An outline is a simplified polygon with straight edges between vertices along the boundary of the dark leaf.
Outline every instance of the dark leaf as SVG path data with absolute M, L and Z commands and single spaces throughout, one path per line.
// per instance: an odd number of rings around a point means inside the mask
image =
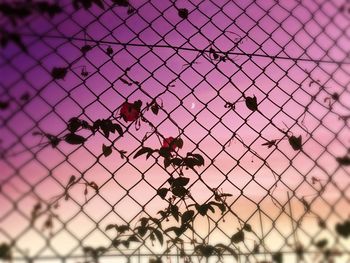
M 112 147 L 111 146 L 107 146 L 103 144 L 102 147 L 103 154 L 106 158 L 107 157 L 110 155 L 111 155 L 112 151 Z
M 301 135 L 297 137 L 293 136 L 290 136 L 289 139 L 289 144 L 292 146 L 293 150 L 297 151 L 302 149 L 302 139 Z
M 179 17 L 181 17 L 183 19 L 187 19 L 188 17 L 189 12 L 188 11 L 186 8 L 180 8 L 179 10 L 178 8 L 178 13 Z
M 156 224 L 160 229 L 161 227 L 161 220 L 157 218 L 151 217 L 150 216 L 149 220 Z
M 191 158 L 187 157 L 183 159 L 184 165 L 185 166 L 188 168 L 194 169 L 194 165 L 195 167 L 198 163 L 198 162 L 195 158 Z
M 102 9 L 104 9 L 104 6 L 102 0 L 73 0 L 73 5 L 75 9 L 79 9 L 82 4 L 82 6 L 84 9 L 88 9 L 92 7 L 92 4 L 94 4 L 101 8 Z
M 177 166 L 181 166 L 183 162 L 183 160 L 179 158 L 175 157 L 177 158 L 173 158 L 170 160 L 173 165 Z
M 116 239 L 112 240 L 112 245 L 113 247 L 118 248 L 118 246 L 122 243 L 119 239 L 115 238 Z
M 144 154 L 149 153 L 153 153 L 154 151 L 154 150 L 148 147 L 143 147 L 134 155 L 133 159 L 134 157 L 134 159 Z
M 157 190 L 157 195 L 158 195 L 163 199 L 165 199 L 166 195 L 167 195 L 168 189 L 166 188 L 161 188 Z
M 336 232 L 341 236 L 341 237 L 346 238 L 350 237 L 350 220 L 348 220 L 343 223 L 337 223 L 335 227 Z
M 159 151 L 160 156 L 165 157 L 163 158 L 169 159 L 171 156 L 171 148 L 169 147 L 161 147 Z
M 167 181 L 170 185 L 172 184 L 175 179 L 173 179 L 175 178 L 171 176 Z
M 335 93 L 332 94 L 332 99 L 336 101 L 338 101 L 340 96 L 339 95 L 339 94 L 335 92 Z
M 213 57 L 216 61 L 219 57 L 219 56 L 216 52 L 214 54 L 213 52 Z
M 179 228 L 177 227 L 170 227 L 164 230 L 165 233 L 173 231 L 174 232 Z
M 121 137 L 123 136 L 123 132 L 122 127 L 118 124 L 113 124 L 114 131 L 115 129 Z
M 71 133 L 75 133 L 82 125 L 81 120 L 76 117 L 71 118 L 68 122 L 67 127 L 67 128 Z
M 107 231 L 111 229 L 115 229 L 116 227 L 116 225 L 114 224 L 110 224 L 106 226 L 105 231 Z
M 81 52 L 85 55 L 86 53 L 92 49 L 93 48 L 89 45 L 84 45 L 84 46 L 80 48 Z
M 94 3 L 99 7 L 102 9 L 104 9 L 103 1 L 101 0 L 92 0 L 93 2 Z
M 214 202 L 210 202 L 209 205 L 214 205 L 218 207 L 223 214 L 226 210 L 226 206 L 222 203 Z M 210 207 L 209 209 L 212 211 L 213 211 Z
M 186 177 L 179 177 L 173 180 L 172 181 L 171 183 L 172 187 L 180 187 L 185 186 L 189 183 L 190 179 Z
M 139 235 L 142 237 L 146 235 L 148 229 L 146 228 L 148 227 L 137 227 L 136 230 L 137 230 Z
M 96 130 L 101 129 L 105 137 L 108 138 L 110 134 L 111 133 L 115 133 L 116 130 L 120 136 L 123 136 L 123 131 L 120 125 L 112 122 L 111 120 L 107 119 L 100 119 L 96 121 L 95 121 L 91 129 L 91 126 L 88 127 L 95 132 Z
M 118 152 L 119 152 L 121 159 L 124 159 L 126 156 L 127 151 L 123 150 L 119 150 Z
M 113 0 L 113 1 L 116 5 L 124 7 L 128 7 L 129 5 L 129 1 L 127 0 Z
M 113 48 L 110 46 L 108 46 L 106 50 L 106 54 L 110 56 L 114 53 Z
M 105 137 L 108 138 L 112 128 L 111 121 L 109 120 L 101 120 L 100 124 L 100 128 L 102 131 Z
M 252 111 L 254 111 L 258 110 L 257 98 L 255 96 L 253 97 L 246 97 L 245 100 L 246 105 L 248 108 L 249 109 Z
M 197 210 L 200 215 L 205 216 L 207 214 L 209 207 L 209 205 L 207 204 L 203 204 L 201 205 L 197 205 L 195 206 Z
M 94 133 L 99 130 L 99 129 L 101 125 L 102 120 L 101 119 L 97 119 L 99 120 L 94 121 L 92 126 L 92 130 Z
M 350 158 L 349 156 L 345 156 L 343 157 L 338 157 L 337 156 L 336 161 L 341 165 L 347 166 L 350 165 Z
M 0 110 L 6 110 L 8 107 L 9 109 L 10 103 L 9 101 L 0 101 Z
M 80 74 L 82 75 L 80 76 L 86 77 L 90 74 L 89 73 L 86 69 L 87 68 L 83 67 Z
M 149 263 L 163 263 L 162 259 L 158 257 L 156 258 L 151 258 L 149 259 Z
M 5 243 L 1 243 L 0 246 L 0 259 L 5 260 L 11 260 L 12 257 L 11 252 L 11 246 Z
M 138 110 L 139 111 L 141 109 L 142 105 L 142 101 L 140 100 L 138 100 L 133 103 L 134 108 Z
M 23 42 L 21 36 L 16 33 L 8 33 L 8 40 L 12 41 L 15 44 L 20 48 L 23 50 L 21 51 L 27 52 L 27 48 Z
M 210 204 L 208 204 L 208 210 L 209 210 L 213 213 L 215 213 L 215 211 L 214 207 Z
M 83 129 L 87 129 L 91 131 L 92 131 L 92 127 L 87 121 L 83 120 L 81 120 L 81 125 Z
M 194 250 L 201 255 L 207 258 L 211 256 L 216 252 L 215 247 L 214 247 L 210 245 L 199 245 L 195 247 Z
M 146 227 L 148 223 L 149 219 L 150 218 L 143 217 L 140 219 L 140 223 L 141 227 Z
M 197 154 L 187 153 L 187 156 L 190 156 L 194 158 L 195 159 L 194 164 L 195 165 L 200 166 L 204 165 L 205 162 L 203 157 L 201 156 L 203 155 Z
M 159 109 L 159 107 L 157 103 L 154 103 L 151 107 L 151 112 L 152 110 L 153 114 L 158 115 Z
M 88 185 L 96 191 L 96 193 L 98 193 L 99 189 L 98 185 L 94 182 L 92 180 Z
M 271 140 L 267 142 L 262 144 L 262 146 L 268 146 L 266 147 L 270 148 L 276 144 L 276 140 Z
M 128 239 L 128 241 L 133 242 L 142 242 L 138 239 L 140 238 L 136 238 L 138 237 L 134 234 L 132 235 L 130 235 Z
M 315 243 L 315 245 L 318 249 L 322 249 L 326 247 L 328 243 L 328 240 L 326 239 L 322 239 L 318 241 Z
M 52 75 L 53 79 L 64 79 L 65 75 L 66 76 L 68 69 L 69 68 L 59 67 L 54 67 L 51 72 L 51 77 Z
M 121 226 L 117 226 L 116 229 L 118 232 L 118 233 L 122 234 L 126 232 L 128 229 L 129 231 L 129 226 L 127 225 L 119 225 Z
M 76 184 L 75 180 L 77 178 L 73 175 L 72 175 L 69 180 L 67 186 L 68 187 L 74 184 L 75 182 Z
M 240 230 L 232 236 L 231 239 L 232 242 L 235 243 L 243 242 L 244 240 L 244 232 L 241 230 Z
M 83 144 L 86 140 L 85 138 L 79 135 L 72 133 L 70 133 L 65 136 L 65 141 L 70 144 L 75 145 L 79 144 Z
M 251 225 L 246 223 L 245 225 L 244 223 L 243 229 L 248 232 L 252 232 L 252 228 Z
M 178 237 L 183 234 L 186 230 L 186 228 L 185 227 L 181 227 L 179 228 L 175 228 L 174 231 L 175 233 Z
M 323 219 L 319 218 L 318 218 L 317 222 L 319 227 L 322 229 L 325 229 L 327 227 L 326 223 Z
M 179 149 L 183 149 L 182 148 L 184 144 L 183 140 L 180 138 L 176 138 L 174 142 L 174 143 Z
M 153 232 L 157 238 L 161 245 L 163 245 L 164 240 L 163 235 L 158 229 L 154 229 Z
M 186 211 L 182 214 L 181 219 L 182 225 L 186 224 L 190 221 L 191 221 L 194 215 L 194 211 L 193 210 L 189 210 L 187 211 Z
M 164 168 L 166 168 L 170 166 L 172 162 L 170 161 L 173 161 L 169 158 L 164 158 Z
M 278 263 L 283 263 L 283 254 L 281 252 L 277 252 L 273 254 L 272 257 L 273 262 Z
M 48 140 L 52 148 L 56 148 L 57 147 L 61 140 L 61 139 L 56 136 L 46 133 L 45 132 L 45 136 Z
M 176 220 L 177 221 L 179 221 L 179 208 L 175 205 L 171 205 L 170 210 L 170 211 L 172 215 Z
M 172 193 L 176 196 L 181 198 L 185 196 L 188 192 L 189 191 L 185 188 L 181 186 L 179 187 L 175 187 L 172 189 Z
M 303 261 L 304 255 L 304 247 L 302 245 L 298 244 L 297 244 L 295 249 L 296 257 L 297 255 L 297 260 L 298 262 Z
M 129 15 L 133 14 L 136 10 L 135 8 L 130 5 L 129 6 L 127 12 L 128 16 Z

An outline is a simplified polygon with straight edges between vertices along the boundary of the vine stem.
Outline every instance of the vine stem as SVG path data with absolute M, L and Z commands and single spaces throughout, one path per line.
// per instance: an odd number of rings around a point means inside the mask
M 260 242 L 264 249 L 265 249 L 264 235 L 264 231 L 263 226 L 262 217 L 260 207 L 258 208 L 259 218 L 261 233 L 261 240 Z M 267 263 L 267 256 L 268 255 L 264 254 L 264 259 Z
M 297 244 L 299 244 L 298 236 L 297 235 L 296 228 L 294 226 L 293 216 L 291 202 L 291 198 L 289 192 L 287 192 L 288 204 L 288 208 L 289 210 L 291 223 L 293 234 L 294 243 Z
M 207 216 L 208 228 L 207 242 L 209 245 L 210 232 L 211 230 L 210 225 L 210 221 L 209 216 Z

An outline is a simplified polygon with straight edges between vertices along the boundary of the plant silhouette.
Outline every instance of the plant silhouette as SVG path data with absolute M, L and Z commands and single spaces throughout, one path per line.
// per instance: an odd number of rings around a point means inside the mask
M 80 242 L 84 263 L 100 263 L 102 257 L 114 250 L 136 254 L 142 246 L 157 247 L 160 252 L 149 259 L 149 263 L 160 263 L 170 259 L 170 255 L 175 251 L 184 262 L 206 262 L 215 257 L 218 262 L 224 262 L 227 257 L 238 263 L 244 255 L 247 262 L 265 263 L 269 262 L 286 263 L 284 251 L 270 251 L 264 241 L 266 235 L 259 233 L 259 228 L 251 223 L 251 218 L 244 220 L 234 211 L 236 201 L 234 193 L 226 192 L 223 187 L 210 187 L 206 184 L 203 172 L 215 165 L 216 157 L 209 157 L 206 147 L 200 148 L 201 142 L 194 142 L 178 124 L 181 120 L 172 118 L 171 102 L 163 98 L 164 93 L 176 94 L 173 90 L 180 89 L 181 78 L 180 73 L 165 87 L 165 91 L 155 96 L 143 96 L 133 91 L 133 100 L 128 96 L 120 96 L 123 101 L 109 110 L 110 116 L 101 116 L 97 111 L 95 119 L 86 118 L 83 114 L 70 116 L 65 122 L 65 131 L 54 134 L 41 127 L 31 133 L 40 142 L 29 149 L 60 151 L 68 145 L 73 149 L 88 149 L 102 136 L 104 141 L 98 146 L 99 152 L 95 160 L 112 158 L 115 152 L 128 163 L 151 161 L 162 168 L 168 178 L 158 187 L 154 187 L 155 197 L 163 202 L 154 213 L 149 213 L 143 206 L 138 218 L 130 222 L 111 222 L 102 227 L 105 233 L 113 236 L 108 246 L 85 246 Z M 282 214 L 287 214 L 291 221 L 293 243 L 287 244 L 298 262 L 303 262 L 310 246 L 315 249 L 315 262 L 333 262 L 342 255 L 342 241 L 346 242 L 350 236 L 350 219 L 339 219 L 336 224 L 330 226 L 326 219 L 319 217 L 314 207 L 315 198 L 312 194 L 300 196 L 287 185 L 288 200 L 284 205 L 273 196 L 278 185 L 285 185 L 281 174 L 268 159 L 275 150 L 287 156 L 291 167 L 296 156 L 300 155 L 312 159 L 308 153 L 311 134 L 304 121 L 311 107 L 318 102 L 317 92 L 305 107 L 303 114 L 296 118 L 294 123 L 287 125 L 282 118 L 277 122 L 271 118 L 268 125 L 256 134 L 258 138 L 252 142 L 238 127 L 227 142 L 221 143 L 222 151 L 228 154 L 230 146 L 240 144 L 253 164 L 255 160 L 262 163 L 259 169 L 265 169 L 274 179 L 273 185 L 267 190 L 267 196 Z M 82 189 L 85 205 L 95 196 L 101 195 L 102 185 L 96 180 L 87 179 L 83 171 L 70 176 L 63 186 L 60 193 L 46 200 L 38 199 L 29 212 L 30 227 L 34 228 L 40 225 L 40 230 L 51 238 L 55 236 L 54 227 L 60 220 L 59 210 L 74 199 L 74 195 Z M 16 27 L 32 16 L 38 15 L 53 18 L 65 12 L 63 6 L 46 1 L 0 3 L 0 12 L 11 24 L 10 29 L 0 29 L 0 44 L 5 49 L 12 44 L 28 55 L 30 51 Z M 46 72 L 52 83 L 64 86 L 71 75 L 78 75 L 83 86 L 96 65 L 80 64 L 83 58 L 87 60 L 91 54 L 100 50 L 112 61 L 118 56 L 118 43 L 103 42 L 89 39 L 84 28 L 84 45 L 79 45 L 79 57 L 70 62 L 55 65 Z M 236 52 L 242 50 L 245 38 L 232 31 L 222 31 L 232 38 L 233 47 L 227 50 L 217 45 L 218 40 L 212 41 L 203 49 L 195 49 L 196 57 L 182 65 L 183 70 L 195 67 L 201 59 L 221 73 L 225 67 L 236 66 L 239 71 L 243 68 L 237 64 L 239 55 L 246 55 L 251 61 L 253 56 Z M 255 94 L 242 91 L 235 97 L 236 101 L 225 100 L 217 89 L 220 100 L 215 109 L 239 114 L 241 122 L 256 131 L 254 125 L 247 125 L 252 117 L 257 122 L 266 118 L 266 108 L 263 104 L 270 95 L 264 92 L 266 99 L 259 95 L 258 88 Z M 130 16 L 138 12 L 129 0 L 72 0 L 69 5 L 76 10 L 88 13 L 92 10 L 107 11 L 115 7 L 124 8 Z M 321 101 L 328 112 L 333 114 L 346 126 L 350 114 L 339 113 L 337 105 L 343 106 L 342 93 L 328 92 L 321 80 L 313 78 L 309 72 L 305 72 L 309 81 L 308 88 L 315 88 L 327 94 Z M 337 235 L 333 238 L 315 236 L 309 245 L 296 237 L 303 219 L 310 216 L 320 232 L 333 231 Z M 25 92 L 13 99 L 0 99 L 0 114 L 18 110 L 12 104 L 22 108 L 33 99 L 30 92 Z M 143 92 L 145 83 L 132 76 L 132 66 L 125 66 L 122 73 L 116 80 L 131 89 Z M 327 182 L 306 172 L 304 180 L 316 193 L 316 197 L 322 197 L 331 179 Z M 171 7 L 180 23 L 190 23 L 196 13 L 192 9 L 178 6 L 172 1 Z M 235 221 L 228 224 L 231 232 L 225 233 L 227 240 L 213 240 L 213 229 L 218 229 L 219 222 L 225 224 L 228 217 L 233 217 Z M 0 260 L 12 261 L 15 242 L 0 243 Z M 255 182 L 256 173 L 251 173 L 241 158 L 232 158 L 240 169 L 244 170 L 252 177 L 247 184 L 237 189 L 239 196 L 244 196 L 244 190 L 250 182 Z M 350 156 L 348 151 L 331 156 L 341 170 L 350 165 Z M 292 214 L 292 197 L 301 205 L 304 213 L 296 220 Z M 163 118 L 179 129 L 176 135 L 171 131 L 159 131 Z M 195 186 L 201 183 L 209 196 L 205 201 L 197 197 Z M 4 151 L 0 148 L 2 157 L 9 159 L 27 151 Z M 139 143 L 136 149 L 119 141 L 134 138 Z M 253 202 L 257 207 L 256 213 L 261 217 L 261 204 Z M 199 234 L 199 226 L 207 228 L 204 235 Z M 341 6 L 341 12 L 346 12 L 347 4 Z M 204 104 L 205 109 L 210 109 L 210 101 Z M 191 113 L 195 123 L 199 116 Z M 233 184 L 225 173 L 225 180 Z M 204 127 L 210 135 L 212 129 Z M 296 155 L 288 157 L 289 151 Z M 224 123 L 220 116 L 218 123 Z M 181 106 L 185 98 L 180 98 Z M 260 255 L 266 255 L 262 261 Z M 275 131 L 271 136 L 270 129 Z M 144 181 L 146 176 L 141 172 Z M 260 231 L 264 228 L 261 222 Z

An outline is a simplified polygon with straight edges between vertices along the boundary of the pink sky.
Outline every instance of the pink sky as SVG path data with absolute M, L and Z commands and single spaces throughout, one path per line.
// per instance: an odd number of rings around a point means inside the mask
M 203 181 L 211 187 L 222 187 L 225 192 L 233 193 L 232 202 L 238 198 L 232 207 L 244 220 L 249 218 L 256 229 L 260 230 L 254 202 L 260 202 L 276 180 L 271 172 L 254 153 L 258 153 L 281 178 L 273 197 L 283 203 L 287 201 L 287 192 L 294 190 L 297 197 L 311 201 L 318 192 L 309 185 L 313 176 L 319 178 L 323 184 L 331 177 L 331 182 L 322 195 L 324 199 L 316 201 L 311 209 L 325 217 L 331 214 L 329 221 L 332 225 L 349 212 L 349 169 L 338 165 L 334 157 L 344 156 L 349 148 L 349 127 L 329 110 L 324 99 L 335 93 L 341 94 L 339 102 L 334 102 L 333 111 L 342 115 L 348 114 L 349 104 L 349 18 L 337 10 L 343 1 L 282 1 L 278 4 L 274 1 L 185 1 L 176 1 L 176 7 L 190 10 L 189 18 L 181 21 L 171 1 L 131 1 L 138 12 L 128 17 L 125 8 L 116 7 L 103 13 L 95 6 L 90 13 L 82 10 L 75 12 L 68 6 L 67 13 L 74 13 L 70 19 L 66 14 L 51 19 L 35 18 L 20 26 L 19 30 L 28 46 L 28 54 L 19 51 L 16 46 L 10 45 L 0 51 L 0 100 L 11 100 L 11 108 L 0 112 L 0 138 L 6 154 L 0 161 L 0 180 L 2 188 L 0 195 L 0 243 L 16 236 L 29 225 L 22 213 L 29 215 L 35 200 L 31 191 L 46 200 L 59 193 L 71 175 L 84 174 L 85 179 L 103 185 L 100 191 L 101 197 L 95 196 L 86 204 L 79 186 L 73 194 L 79 204 L 84 204 L 84 212 L 67 224 L 68 230 L 81 238 L 96 226 L 88 217 L 98 221 L 108 214 L 99 224 L 101 229 L 111 222 L 131 219 L 140 211 L 140 207 L 156 194 L 155 190 L 170 176 L 152 157 L 147 162 L 143 156 L 135 160 L 131 157 L 140 147 L 139 141 L 150 129 L 144 122 L 137 132 L 133 124 L 126 134 L 116 142 L 117 148 L 129 152 L 131 164 L 121 158 L 117 152 L 106 158 L 102 156 L 97 164 L 94 155 L 101 155 L 101 144 L 111 144 L 101 135 L 96 135 L 85 143 L 85 148 L 61 143 L 57 149 L 47 148 L 25 152 L 14 157 L 10 155 L 37 144 L 39 139 L 31 134 L 38 130 L 54 134 L 64 132 L 66 122 L 72 117 L 78 116 L 89 121 L 114 115 L 126 98 L 131 102 L 139 99 L 148 104 L 155 97 L 164 104 L 164 109 L 176 123 L 172 122 L 162 110 L 156 117 L 150 111 L 145 114 L 163 136 L 181 136 L 185 143 L 180 155 L 192 150 L 205 156 L 206 165 L 198 170 Z M 281 138 L 282 134 L 275 128 L 285 129 L 284 122 L 292 133 L 303 137 L 303 152 L 295 152 L 286 140 L 281 140 L 276 151 L 260 145 L 268 140 Z M 209 50 L 212 44 L 216 51 L 239 53 L 232 62 L 214 63 L 204 56 L 195 59 L 198 54 L 195 50 Z M 18 239 L 18 246 L 24 249 L 28 247 L 33 255 L 45 245 L 34 228 Z M 63 231 L 53 238 L 52 246 L 64 255 L 75 243 L 68 232 Z M 241 100 L 244 92 L 245 96 L 257 96 L 260 111 L 253 113 L 240 101 L 233 110 L 224 107 L 226 103 Z M 269 198 L 262 200 L 266 230 L 272 222 L 267 217 L 277 218 L 280 211 Z M 53 81 L 50 72 L 53 67 L 62 67 L 77 59 L 64 80 Z M 193 185 L 193 195 L 198 202 L 204 202 L 212 193 L 199 181 Z M 80 208 L 73 202 L 63 202 L 59 212 L 63 220 L 69 220 Z M 88 38 L 106 43 L 95 47 L 82 58 L 79 50 L 84 44 L 84 27 Z M 158 197 L 145 206 L 152 214 L 167 204 Z M 129 78 L 141 83 L 142 90 L 135 85 L 129 86 L 122 82 L 124 70 L 129 67 Z M 303 231 L 313 233 L 317 231 L 314 218 L 305 218 Z M 237 222 L 227 215 L 227 224 L 221 225 L 230 236 L 236 228 Z M 96 231 L 83 243 L 90 245 L 93 240 L 107 241 L 100 231 Z M 301 215 L 304 209 L 300 201 L 294 199 L 292 203 L 296 218 Z M 25 91 L 32 95 L 31 99 L 19 110 L 21 103 L 17 100 Z M 147 147 L 160 148 L 159 143 L 154 135 L 144 142 Z M 273 230 L 268 240 L 277 242 L 270 248 L 278 249 L 278 231 Z M 252 149 L 250 153 L 236 138 L 229 144 L 234 132 Z M 277 222 L 277 230 L 290 221 L 283 215 Z M 85 66 L 90 75 L 82 81 L 80 76 L 81 66 Z M 311 72 L 311 77 L 321 83 L 311 85 L 305 70 Z M 242 37 L 242 43 L 234 50 L 236 34 Z M 115 53 L 110 57 L 104 52 L 109 44 Z M 188 172 L 191 182 L 198 180 L 198 175 Z M 126 189 L 131 189 L 129 193 L 139 204 L 125 196 Z M 308 105 L 303 127 L 300 119 Z M 140 180 L 142 171 L 146 180 L 133 187 Z M 112 214 L 110 204 L 119 202 Z M 7 214 L 17 202 L 18 210 Z M 76 38 L 71 43 L 61 36 Z M 339 65 L 326 61 L 346 61 Z M 326 60 L 318 64 L 307 60 Z M 177 54 L 174 48 L 164 46 L 181 47 Z M 173 86 L 166 86 L 177 77 Z M 283 59 L 290 56 L 298 61 Z M 153 49 L 141 45 L 155 45 Z M 32 246 L 28 246 L 28 240 L 33 240 Z M 44 250 L 41 256 L 51 254 Z M 185 63 L 195 62 L 191 67 Z M 94 15 L 101 15 L 98 21 Z M 86 228 L 77 230 L 83 224 Z M 39 41 L 37 35 L 44 36 Z M 291 168 L 289 159 L 293 159 Z

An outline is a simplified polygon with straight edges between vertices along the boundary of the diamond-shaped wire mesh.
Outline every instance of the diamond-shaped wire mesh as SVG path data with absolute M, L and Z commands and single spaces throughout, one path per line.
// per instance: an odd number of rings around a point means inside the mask
M 1 48 L 0 67 L 0 151 L 0 244 L 11 244 L 12 258 L 17 262 L 83 262 L 83 247 L 108 247 L 109 251 L 98 259 L 90 258 L 91 262 L 146 262 L 155 256 L 165 255 L 170 262 L 196 262 L 204 260 L 190 243 L 194 240 L 207 245 L 221 243 L 235 250 L 236 260 L 229 252 L 221 257 L 210 257 L 210 262 L 279 262 L 279 251 L 286 262 L 321 262 L 349 262 L 349 239 L 339 235 L 336 225 L 345 222 L 349 216 L 349 131 L 350 5 L 347 0 L 269 0 L 263 1 L 199 0 L 79 1 L 63 0 L 56 3 L 63 9 L 51 16 L 37 8 L 34 0 L 22 5 L 12 1 L 1 4 L 1 37 L 10 41 Z M 213 199 L 218 190 L 229 194 L 223 213 L 219 208 L 203 217 L 196 212 L 192 235 L 190 230 L 181 235 L 186 245 L 165 243 L 161 246 L 149 235 L 129 246 L 110 246 L 117 233 L 104 229 L 111 224 L 136 226 L 141 217 L 159 218 L 157 211 L 166 209 L 171 201 L 161 198 L 157 190 L 167 185 L 167 180 L 179 172 L 175 165 L 164 166 L 164 158 L 155 152 L 146 159 L 144 155 L 134 159 L 136 153 L 143 147 L 158 149 L 164 148 L 164 138 L 181 138 L 184 145 L 176 154 L 196 153 L 204 158 L 204 165 L 182 171 L 190 181 L 191 201 L 199 205 Z M 123 136 L 83 130 L 78 133 L 87 140 L 83 143 L 58 143 L 57 148 L 47 144 L 47 140 L 67 135 L 67 124 L 74 116 L 91 124 L 100 119 L 111 119 L 123 129 Z M 120 117 L 125 101 L 132 103 L 141 100 L 142 118 L 130 122 Z M 31 13 L 19 18 L 3 6 L 33 8 Z M 248 224 L 254 231 L 245 231 L 245 242 L 234 242 L 233 235 Z M 80 179 L 68 193 L 67 184 L 72 175 Z M 177 222 L 173 219 L 163 222 L 163 230 Z M 53 76 L 53 68 L 61 69 L 62 77 Z M 112 152 L 108 157 L 101 145 L 110 146 Z M 75 8 L 74 2 L 92 6 Z M 181 206 L 181 214 L 191 208 Z M 169 230 L 163 238 L 173 236 Z M 183 247 L 187 256 L 181 255 Z

